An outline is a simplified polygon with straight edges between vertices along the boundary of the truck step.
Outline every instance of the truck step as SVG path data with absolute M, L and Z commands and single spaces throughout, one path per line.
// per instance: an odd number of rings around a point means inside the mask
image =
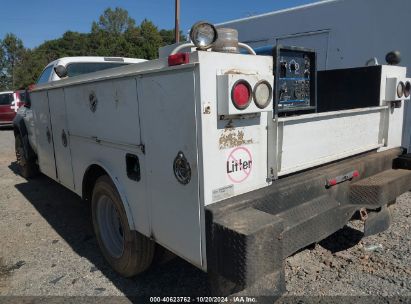
M 401 155 L 393 161 L 393 168 L 396 169 L 402 169 L 411 170 L 411 153 L 407 154 Z
M 277 215 L 284 220 L 284 229 L 282 234 L 283 244 L 283 257 L 287 257 L 299 249 L 321 240 L 328 236 L 330 233 L 337 231 L 343 227 L 348 220 L 351 214 L 346 217 L 342 216 L 336 216 L 339 212 L 340 203 L 328 195 L 322 195 Z
M 411 171 L 402 169 L 391 169 L 353 183 L 351 186 L 350 197 L 350 202 L 355 205 L 359 205 L 363 207 L 372 208 L 378 208 L 388 203 L 395 201 L 396 198 L 407 191 L 411 190 Z

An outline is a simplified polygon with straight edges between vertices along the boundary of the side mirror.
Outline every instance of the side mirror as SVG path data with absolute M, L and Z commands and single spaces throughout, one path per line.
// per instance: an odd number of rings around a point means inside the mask
M 54 67 L 54 70 L 58 77 L 63 78 L 67 77 L 67 71 L 66 67 L 62 65 L 59 65 Z
M 25 97 L 23 106 L 27 108 L 30 108 L 31 106 L 30 93 L 31 89 L 29 85 L 29 88 L 25 90 Z
M 31 84 L 25 89 L 24 94 L 24 102 L 23 106 L 27 108 L 30 108 L 31 106 L 30 92 L 35 88 L 35 84 Z

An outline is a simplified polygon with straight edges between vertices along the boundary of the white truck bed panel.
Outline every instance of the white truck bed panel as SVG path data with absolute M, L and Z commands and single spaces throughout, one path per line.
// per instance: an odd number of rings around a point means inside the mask
M 353 155 L 381 147 L 383 144 L 381 143 L 380 124 L 387 107 L 379 108 L 342 111 L 279 119 L 278 142 L 278 154 L 279 176 L 285 175 Z
M 137 86 L 135 78 L 124 78 L 120 80 L 110 80 L 99 82 L 82 84 L 78 86 L 74 86 L 65 88 L 66 99 L 68 100 L 68 106 L 71 110 L 68 114 L 68 118 L 71 135 L 76 136 L 88 137 L 96 136 L 101 140 L 118 143 L 133 145 L 140 145 L 139 115 L 139 111 L 137 99 Z M 95 111 L 91 111 L 92 98 L 95 98 Z
M 143 75 L 139 80 L 138 85 L 139 93 L 138 97 L 141 108 L 141 124 L 142 140 L 145 146 L 145 165 L 148 169 L 144 178 L 148 186 L 146 199 L 149 203 L 149 210 L 151 221 L 151 236 L 160 244 L 191 262 L 199 267 L 203 267 L 203 260 L 201 240 L 201 216 L 202 210 L 199 195 L 199 181 L 196 114 L 197 94 L 195 79 L 196 70 L 192 67 L 172 73 L 158 73 L 150 75 Z M 180 184 L 174 175 L 173 164 L 179 152 L 183 153 L 191 167 L 191 181 L 187 184 Z

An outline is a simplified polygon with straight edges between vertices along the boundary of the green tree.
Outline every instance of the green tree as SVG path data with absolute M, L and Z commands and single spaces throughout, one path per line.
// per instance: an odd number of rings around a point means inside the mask
M 113 9 L 107 8 L 95 23 L 93 21 L 90 33 L 67 32 L 57 39 L 46 41 L 34 49 L 25 49 L 21 41 L 10 33 L 2 42 L 0 39 L 0 89 L 7 89 L 25 87 L 35 82 L 46 65 L 50 62 L 59 58 L 69 56 L 113 56 L 153 59 L 158 57 L 158 47 L 174 43 L 174 30 L 160 30 L 150 21 L 145 19 L 138 26 L 125 9 L 117 8 Z M 181 33 L 181 40 L 185 39 Z
M 135 20 L 130 17 L 127 10 L 117 7 L 113 10 L 108 7 L 104 12 L 99 18 L 99 22 L 93 22 L 92 27 L 92 32 L 99 31 L 97 30 L 102 30 L 111 34 L 121 34 L 134 27 L 135 27 Z
M 16 66 L 20 63 L 23 53 L 25 50 L 22 41 L 13 34 L 8 32 L 5 37 L 1 43 L 1 50 L 2 48 L 1 57 L 1 74 L 0 76 L 2 89 L 15 89 L 15 70 Z
M 16 66 L 15 71 L 15 88 L 17 89 L 22 88 L 26 88 L 30 85 L 36 82 L 38 77 L 44 68 L 49 62 L 42 56 L 43 54 L 37 51 L 33 50 L 26 49 L 23 53 L 20 63 Z
M 167 30 L 163 29 L 159 32 L 162 39 L 162 45 L 167 45 L 174 44 L 175 42 L 175 30 Z M 186 38 L 182 31 L 180 31 L 180 41 L 185 41 L 186 39 Z
M 144 19 L 139 26 L 142 38 L 135 44 L 142 50 L 143 58 L 148 59 L 153 59 L 158 58 L 158 49 L 162 44 L 162 38 L 159 32 L 157 27 L 150 21 L 146 19 Z
M 7 80 L 7 74 L 6 63 L 7 61 L 5 57 L 4 51 L 2 47 L 0 47 L 0 92 L 7 89 L 8 78 Z M 2 45 L 2 40 L 0 40 L 0 46 Z

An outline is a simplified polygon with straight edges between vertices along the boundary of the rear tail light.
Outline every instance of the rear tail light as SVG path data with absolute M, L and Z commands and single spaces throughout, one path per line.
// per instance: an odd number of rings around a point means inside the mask
M 404 91 L 404 95 L 407 99 L 410 96 L 411 92 L 411 82 L 407 81 L 405 85 Z
M 168 58 L 168 64 L 169 66 L 173 66 L 185 64 L 189 63 L 189 53 L 178 53 L 176 54 L 170 55 Z
M 267 107 L 269 105 L 272 98 L 273 90 L 272 92 L 272 87 L 268 81 L 264 80 L 262 80 L 257 83 L 254 88 L 253 94 L 255 103 L 258 108 L 263 109 Z
M 404 95 L 405 86 L 403 82 L 402 81 L 398 83 L 397 88 L 397 94 L 398 98 L 402 98 Z
M 232 88 L 231 95 L 232 102 L 235 107 L 240 110 L 242 110 L 246 109 L 249 105 L 251 101 L 252 97 L 252 90 L 250 85 L 247 81 L 243 80 L 238 80 L 233 86 Z

